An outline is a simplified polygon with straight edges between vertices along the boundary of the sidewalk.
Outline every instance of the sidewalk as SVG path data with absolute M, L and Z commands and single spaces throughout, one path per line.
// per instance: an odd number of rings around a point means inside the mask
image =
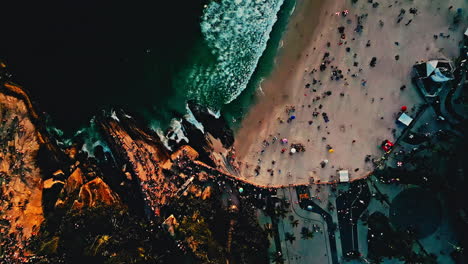
M 280 219 L 279 227 L 281 243 L 283 251 L 283 255 L 287 261 L 285 263 L 311 263 L 324 264 L 326 263 L 333 264 L 332 258 L 330 252 L 330 247 L 328 235 L 327 226 L 322 217 L 318 214 L 301 209 L 297 203 L 297 196 L 294 189 L 278 191 L 278 196 L 287 198 L 291 204 L 291 211 L 284 219 Z M 306 239 L 302 239 L 301 231 L 303 227 L 307 228 L 311 231 L 314 230 L 314 225 L 318 226 L 319 232 L 313 232 L 313 238 Z M 285 233 L 288 232 L 294 235 L 295 239 L 292 243 L 285 241 Z M 294 220 L 298 220 L 298 226 L 294 228 L 291 223 L 290 216 L 294 216 Z

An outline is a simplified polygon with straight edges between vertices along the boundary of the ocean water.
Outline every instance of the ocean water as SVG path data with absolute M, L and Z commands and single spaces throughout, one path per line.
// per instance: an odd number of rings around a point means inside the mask
M 110 5 L 87 0 L 78 2 L 42 3 L 27 7 L 13 3 L 0 3 L 0 8 L 6 15 L 2 18 L 12 22 L 0 28 L 4 37 L 0 45 L 0 57 L 6 61 L 18 82 L 29 90 L 42 111 L 48 112 L 51 131 L 67 139 L 75 135 L 88 138 L 87 149 L 100 140 L 93 125 L 93 116 L 101 111 L 112 113 L 112 109 L 123 108 L 130 114 L 145 119 L 150 127 L 161 132 L 172 125 L 179 129 L 177 119 L 186 118 L 202 129 L 203 124 L 198 124 L 187 110 L 187 100 L 193 100 L 208 107 L 214 112 L 229 116 L 230 121 L 241 119 L 249 105 L 262 77 L 270 73 L 281 35 L 296 0 L 194 0 L 181 2 L 171 1 L 155 1 L 146 3 L 114 2 Z
M 261 84 L 264 79 L 271 74 L 272 70 L 273 70 L 275 58 L 280 48 L 281 39 L 286 28 L 290 17 L 295 9 L 296 4 L 296 0 L 285 0 L 280 10 L 277 14 L 277 20 L 272 29 L 267 44 L 267 46 L 259 60 L 255 69 L 245 89 L 231 102 L 223 106 L 221 111 L 232 129 L 236 130 L 240 125 L 243 118 L 247 113 L 250 107 L 256 101 L 256 95 L 261 88 Z
M 188 88 L 188 96 L 198 102 L 215 110 L 219 110 L 226 104 L 234 100 L 247 86 L 258 64 L 259 60 L 266 48 L 271 31 L 277 19 L 277 14 L 283 4 L 283 0 L 225 0 L 221 1 L 212 1 L 203 12 L 201 26 L 203 38 L 198 54 L 193 57 L 193 61 L 187 71 L 183 72 L 184 77 L 180 85 Z
M 0 24 L 0 33 L 2 37 L 0 44 L 0 58 L 6 61 L 16 81 L 28 89 L 39 107 L 51 116 L 52 124 L 63 131 L 65 136 L 69 136 L 88 124 L 92 117 L 103 109 L 123 108 L 146 119 L 156 119 L 163 123 L 169 123 L 174 114 L 185 112 L 186 91 L 175 89 L 174 78 L 191 58 L 194 46 L 202 37 L 200 25 L 204 8 L 211 0 L 169 1 L 141 1 L 137 2 L 121 1 L 104 2 L 100 1 L 83 0 L 81 1 L 56 1 L 17 3 L 17 1 L 0 1 L 0 8 L 3 20 L 9 22 Z

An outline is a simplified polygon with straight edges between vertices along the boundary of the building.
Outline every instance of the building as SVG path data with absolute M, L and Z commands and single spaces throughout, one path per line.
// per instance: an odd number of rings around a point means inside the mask
M 402 113 L 398 119 L 398 121 L 407 126 L 409 126 L 413 120 L 412 118 L 405 113 Z
M 349 174 L 348 170 L 340 170 L 339 172 L 339 176 L 340 182 L 349 182 Z

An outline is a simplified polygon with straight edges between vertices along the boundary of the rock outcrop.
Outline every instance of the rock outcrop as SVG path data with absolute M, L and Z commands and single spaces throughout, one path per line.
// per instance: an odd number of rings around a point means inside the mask
M 81 186 L 82 186 L 84 182 L 82 170 L 79 168 L 77 168 L 67 179 L 65 185 L 63 189 L 66 193 L 68 195 L 70 195 L 78 191 Z
M 39 232 L 30 249 L 37 255 L 36 260 L 46 263 L 62 263 L 81 254 L 98 259 L 110 259 L 109 252 L 113 251 L 112 258 L 127 260 L 118 263 L 130 263 L 126 258 L 137 253 L 141 260 L 156 259 L 171 252 L 168 263 L 185 263 L 194 256 L 203 263 L 221 263 L 225 253 L 211 254 L 221 251 L 224 244 L 221 233 L 214 236 L 210 229 L 219 213 L 225 213 L 216 201 L 221 186 L 237 185 L 236 179 L 222 171 L 216 166 L 212 154 L 218 150 L 209 144 L 215 139 L 224 147 L 232 146 L 232 131 L 228 130 L 224 120 L 213 116 L 197 106 L 190 106 L 195 116 L 204 123 L 212 125 L 204 128 L 209 137 L 194 128 L 187 136 L 191 145 L 172 145 L 172 151 L 163 145 L 158 135 L 121 111 L 116 112 L 109 116 L 101 115 L 96 118 L 95 122 L 112 153 L 97 147 L 90 153 L 82 151 L 82 140 L 75 140 L 72 145 L 64 149 L 57 147 L 53 142 L 27 94 L 21 87 L 5 81 L 0 66 L 0 231 L 8 236 L 0 236 L 0 259 L 12 263 L 25 263 L 32 254 L 26 251 L 29 239 Z M 106 229 L 107 234 L 96 234 L 94 230 Z M 159 241 L 162 249 L 154 249 L 155 242 Z M 127 250 L 128 244 L 134 244 L 133 248 Z M 182 255 L 191 249 L 193 254 Z M 161 223 L 166 227 L 165 231 L 159 227 Z M 181 219 L 179 224 L 174 215 Z
M 3 94 L 4 86 L 0 86 L 0 182 L 0 221 L 0 233 L 7 234 L 0 236 L 0 246 L 4 252 L 3 258 L 14 263 L 26 260 L 23 243 L 22 241 L 26 241 L 38 231 L 44 219 L 42 207 L 42 179 L 40 170 L 36 161 L 37 153 L 43 141 L 31 119 L 25 102 L 12 95 Z
M 187 145 L 183 145 L 171 154 L 160 141 L 158 136 L 150 131 L 143 131 L 137 124 L 135 120 L 122 113 L 115 113 L 114 117 L 100 117 L 98 121 L 102 133 L 105 137 L 113 153 L 117 158 L 119 164 L 123 164 L 127 177 L 132 179 L 140 189 L 146 204 L 154 216 L 160 216 L 160 209 L 166 205 L 173 199 L 188 192 L 197 194 L 196 197 L 202 197 L 202 189 L 193 190 L 198 187 L 190 185 L 195 182 L 205 182 L 209 177 L 216 178 L 214 173 L 221 174 L 221 172 L 198 160 L 200 155 L 195 149 Z M 210 191 L 206 191 L 204 198 L 210 197 Z
M 88 182 L 81 187 L 78 195 L 78 199 L 74 201 L 73 206 L 72 204 L 72 209 L 76 210 L 85 207 L 94 207 L 100 204 L 109 205 L 113 205 L 120 204 L 120 199 L 101 178 L 98 177 L 93 180 Z
M 95 177 L 93 180 L 87 181 L 88 176 L 84 175 L 81 168 L 76 168 L 67 179 L 61 191 L 55 204 L 55 208 L 69 208 L 73 210 L 79 210 L 85 208 L 94 207 L 98 205 L 120 205 L 121 203 L 119 196 L 99 177 Z
M 169 198 L 176 192 L 178 188 L 174 179 L 178 175 L 165 175 L 163 171 L 163 167 L 168 168 L 172 167 L 169 153 L 158 139 L 157 135 L 150 131 L 146 131 L 140 128 L 133 119 L 127 117 L 122 113 L 116 113 L 117 119 L 104 117 L 99 120 L 99 124 L 102 132 L 119 163 L 125 166 L 127 171 L 131 176 L 131 180 L 141 187 L 141 191 L 147 207 L 158 217 L 161 206 L 167 204 Z
M 45 218 L 44 213 L 44 190 L 62 188 L 62 203 L 76 194 L 73 204 L 73 209 L 78 209 L 88 206 L 94 206 L 99 203 L 108 204 L 120 203 L 120 199 L 99 177 L 87 182 L 81 170 L 77 169 L 63 182 L 64 174 L 62 170 L 52 173 L 50 166 L 63 165 L 67 163 L 65 154 L 48 135 L 41 117 L 36 111 L 26 91 L 21 87 L 8 80 L 10 75 L 6 72 L 5 65 L 1 62 L 0 67 L 0 234 L 0 249 L 0 258 L 2 263 L 26 263 L 32 254 L 27 250 L 29 241 L 38 233 Z M 53 177 L 45 180 L 49 176 Z

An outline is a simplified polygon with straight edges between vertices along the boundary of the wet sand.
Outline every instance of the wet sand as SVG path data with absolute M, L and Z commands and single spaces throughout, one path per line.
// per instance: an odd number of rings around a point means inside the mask
M 393 130 L 397 125 L 395 121 L 401 106 L 406 105 L 409 109 L 422 103 L 422 99 L 410 80 L 411 67 L 416 61 L 456 56 L 458 42 L 466 25 L 461 25 L 457 31 L 448 31 L 449 22 L 456 9 L 448 10 L 448 6 L 461 7 L 466 4 L 459 0 L 440 3 L 432 1 L 417 0 L 410 2 L 381 1 L 375 9 L 369 1 L 359 1 L 355 6 L 349 1 L 299 1 L 283 38 L 284 45 L 279 53 L 273 73 L 262 83 L 258 93 L 257 103 L 249 111 L 236 135 L 235 146 L 237 161 L 240 165 L 238 176 L 257 184 L 273 186 L 310 183 L 311 177 L 316 181 L 327 182 L 335 180 L 339 169 L 349 169 L 351 179 L 366 177 L 373 169 L 372 163 L 364 161 L 367 154 L 376 159 L 384 153 L 378 147 L 384 139 L 394 140 Z M 307 151 L 289 155 L 290 143 L 302 143 Z M 327 68 L 323 71 L 319 71 L 325 52 L 329 52 Z M 355 32 L 357 17 L 362 15 L 362 33 Z M 340 80 L 331 80 L 333 70 L 342 70 L 336 75 L 344 75 Z M 397 21 L 401 8 L 406 10 L 399 24 Z M 378 58 L 375 67 L 368 65 L 373 57 Z M 284 109 L 294 106 L 296 110 L 288 115 Z M 441 33 L 450 34 L 448 38 L 433 38 Z M 288 138 L 288 144 L 282 145 L 278 142 L 282 138 Z M 344 39 L 337 29 L 344 26 Z M 409 8 L 417 8 L 417 14 L 410 14 Z M 324 160 L 329 160 L 324 169 L 319 164 Z M 326 113 L 330 121 L 325 123 L 322 113 Z M 349 11 L 348 15 L 334 14 L 345 10 Z M 328 153 L 327 144 L 334 149 L 334 153 Z M 287 119 L 293 115 L 295 119 L 288 123 Z M 313 111 L 320 114 L 316 117 L 312 116 Z M 260 165 L 259 175 L 254 171 Z M 414 111 L 409 110 L 408 115 L 414 115 Z M 328 96 L 323 94 L 328 91 L 332 93 Z M 313 79 L 320 81 L 313 85 Z M 405 90 L 399 90 L 405 84 Z M 273 136 L 278 139 L 273 143 Z M 318 101 L 313 99 L 320 96 Z M 370 46 L 366 45 L 370 39 Z
M 245 153 L 248 151 L 258 135 L 252 132 L 250 128 L 257 128 L 266 129 L 268 124 L 264 122 L 259 126 L 259 120 L 267 120 L 271 115 L 270 111 L 279 105 L 283 105 L 288 102 L 290 87 L 291 75 L 298 72 L 298 67 L 304 51 L 313 39 L 318 24 L 321 17 L 320 13 L 325 4 L 324 0 L 315 1 L 299 0 L 295 7 L 294 12 L 288 24 L 287 28 L 281 41 L 282 45 L 275 60 L 275 66 L 270 76 L 262 82 L 259 90 L 256 104 L 250 110 L 247 116 L 243 119 L 241 127 L 236 135 L 235 147 L 238 153 Z

